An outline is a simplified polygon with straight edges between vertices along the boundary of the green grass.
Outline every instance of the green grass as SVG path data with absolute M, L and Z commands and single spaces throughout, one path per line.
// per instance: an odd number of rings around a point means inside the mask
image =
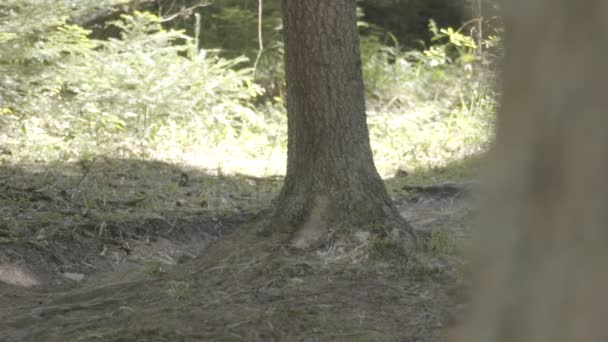
M 223 59 L 215 51 L 193 51 L 196 42 L 180 32 L 163 30 L 153 15 L 140 13 L 121 18 L 122 38 L 111 41 L 93 40 L 80 28 L 56 22 L 41 37 L 46 43 L 38 46 L 26 29 L 18 35 L 0 35 L 0 50 L 7 51 L 17 42 L 22 47 L 9 58 L 0 54 L 0 67 L 6 82 L 0 82 L 0 211 L 5 218 L 0 224 L 0 242 L 23 238 L 86 234 L 114 238 L 131 231 L 138 225 L 172 227 L 177 216 L 204 214 L 208 216 L 254 212 L 266 207 L 280 186 L 280 178 L 260 179 L 266 176 L 284 174 L 286 165 L 287 123 L 283 99 L 262 96 L 262 86 L 252 81 L 251 71 L 243 58 Z M 377 167 L 392 194 L 401 193 L 404 186 L 468 181 L 476 178 L 480 158 L 492 139 L 495 107 L 494 74 L 487 66 L 487 57 L 475 56 L 472 48 L 454 55 L 454 47 L 444 40 L 425 51 L 405 51 L 363 38 L 363 63 L 371 144 Z M 443 250 L 441 243 L 434 249 Z
M 0 202 L 3 219 L 0 223 L 0 242 L 24 239 L 45 239 L 54 236 L 76 237 L 82 235 L 110 239 L 118 239 L 139 234 L 141 229 L 159 229 L 164 233 L 169 233 L 176 224 L 193 216 L 220 217 L 228 215 L 248 215 L 268 206 L 271 199 L 278 190 L 281 182 L 277 179 L 262 179 L 240 176 L 225 177 L 215 171 L 160 162 L 106 158 L 101 157 L 92 161 L 43 165 L 0 166 L 0 175 L 8 175 L 0 181 Z
M 244 174 L 262 176 L 284 174 L 286 161 L 287 129 L 283 99 L 264 96 L 262 86 L 252 81 L 252 73 L 244 58 L 224 59 L 214 51 L 196 51 L 194 39 L 176 31 L 162 29 L 158 18 L 150 14 L 135 13 L 116 22 L 123 32 L 120 39 L 105 41 L 90 39 L 85 30 L 60 22 L 50 26 L 40 39 L 46 43 L 36 45 L 26 30 L 20 34 L 0 37 L 0 50 L 8 50 L 18 42 L 21 47 L 10 60 L 0 55 L 0 69 L 6 79 L 0 86 L 0 165 L 40 164 L 86 162 L 100 157 L 162 161 L 194 166 L 227 174 Z M 390 177 L 399 169 L 408 169 L 413 176 L 424 178 L 425 170 L 454 169 L 448 166 L 485 151 L 492 138 L 496 94 L 493 90 L 494 74 L 487 66 L 487 57 L 476 55 L 475 45 L 468 37 L 449 31 L 435 28 L 436 44 L 424 51 L 403 51 L 398 47 L 388 47 L 373 39 L 362 39 L 363 71 L 366 85 L 367 111 L 371 142 L 376 164 L 382 176 Z M 467 42 L 466 49 L 450 42 L 457 37 L 459 42 Z M 157 190 L 172 194 L 172 188 Z M 272 83 L 282 83 L 281 75 Z

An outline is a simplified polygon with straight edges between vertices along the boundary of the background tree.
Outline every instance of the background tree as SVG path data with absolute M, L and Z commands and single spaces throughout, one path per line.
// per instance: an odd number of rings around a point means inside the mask
M 391 232 L 406 231 L 408 244 L 413 247 L 413 231 L 396 210 L 374 165 L 366 121 L 364 93 L 356 18 L 356 3 L 352 0 L 338 0 L 334 1 L 316 0 L 302 1 L 282 0 L 284 30 L 288 121 L 288 158 L 285 182 L 275 207 L 275 218 L 278 223 L 292 225 L 301 229 L 293 243 L 299 247 L 308 247 L 322 240 L 330 228 L 339 225 L 348 227 L 376 225 L 397 228 Z
M 493 153 L 485 215 L 476 252 L 473 314 L 464 341 L 495 342 L 506 341 L 608 341 L 606 322 L 608 311 L 608 273 L 605 262 L 608 258 L 608 153 L 608 123 L 605 81 L 608 76 L 608 2 L 541 1 L 509 0 L 502 3 L 507 30 L 506 35 L 506 54 L 502 106 L 499 114 L 497 138 Z

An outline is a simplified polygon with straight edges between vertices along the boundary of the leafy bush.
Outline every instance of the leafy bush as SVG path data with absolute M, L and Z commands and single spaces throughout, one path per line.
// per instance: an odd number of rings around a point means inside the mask
M 409 49 L 414 48 L 419 48 L 419 41 L 428 41 L 431 37 L 431 33 L 426 30 L 426 26 L 428 22 L 429 18 L 433 18 L 443 27 L 457 27 L 462 22 L 467 20 L 467 14 L 470 4 L 470 0 L 375 0 L 371 1 L 360 1 L 358 5 L 362 7 L 365 15 L 363 19 L 367 21 L 380 36 L 390 33 L 397 37 L 399 41 Z
M 391 172 L 400 166 L 412 169 L 443 166 L 452 161 L 484 151 L 492 137 L 495 106 L 494 72 L 487 67 L 487 56 L 478 54 L 476 45 L 473 39 L 451 28 L 437 28 L 432 21 L 430 27 L 435 43 L 423 51 L 402 51 L 396 39 L 388 46 L 380 44 L 377 39 L 371 38 L 363 40 L 363 70 L 365 79 L 371 140 L 375 158 L 380 170 Z
M 68 16 L 95 2 L 80 0 L 81 7 L 61 7 L 59 3 L 46 13 L 36 5 L 40 0 L 8 0 L 0 5 L 0 160 L 6 163 L 79 159 L 95 154 L 110 154 L 116 157 L 150 157 L 168 160 L 175 159 L 255 173 L 284 171 L 286 142 L 286 118 L 283 100 L 282 43 L 274 37 L 268 40 L 255 78 L 246 57 L 228 57 L 217 50 L 199 50 L 199 42 L 180 30 L 164 29 L 156 15 L 135 12 L 109 24 L 121 31 L 120 37 L 104 40 L 92 39 L 88 30 L 67 23 Z M 494 72 L 489 68 L 487 48 L 482 54 L 473 40 L 460 31 L 431 24 L 432 45 L 423 50 L 404 51 L 395 37 L 388 44 L 375 35 L 363 35 L 361 42 L 371 141 L 378 167 L 386 175 L 403 166 L 410 168 L 442 166 L 452 161 L 484 150 L 491 138 L 495 103 Z M 281 24 L 268 21 L 276 34 Z M 241 16 L 229 11 L 216 14 L 223 16 Z M 125 0 L 107 0 L 99 3 L 119 2 Z M 366 23 L 360 21 L 360 28 L 365 29 Z
M 3 141 L 9 141 L 7 149 L 32 152 L 28 156 L 37 159 L 76 158 L 88 153 L 114 153 L 120 155 L 145 155 L 151 152 L 194 145 L 213 146 L 223 141 L 234 140 L 246 132 L 264 131 L 266 122 L 249 104 L 252 98 L 260 94 L 261 88 L 251 83 L 251 69 L 236 67 L 247 60 L 242 57 L 231 59 L 220 58 L 215 51 L 197 51 L 194 40 L 178 31 L 163 31 L 157 17 L 143 13 L 134 13 L 112 23 L 123 31 L 120 38 L 101 41 L 89 39 L 87 31 L 79 27 L 66 24 L 65 19 L 54 28 L 41 35 L 21 59 L 5 65 L 17 68 L 3 74 L 4 79 L 0 100 L 0 106 L 3 110 Z M 13 42 L 5 39 L 1 48 L 6 51 Z M 187 44 L 176 44 L 179 40 Z

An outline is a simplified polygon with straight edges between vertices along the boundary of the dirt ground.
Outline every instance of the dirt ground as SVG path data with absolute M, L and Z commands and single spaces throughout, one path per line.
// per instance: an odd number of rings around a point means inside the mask
M 370 238 L 369 232 L 355 231 L 350 240 L 329 239 L 319 250 L 305 253 L 288 248 L 281 236 L 266 237 L 256 229 L 257 212 L 269 204 L 281 180 L 207 173 L 166 164 L 104 160 L 92 160 L 85 163 L 39 168 L 27 166 L 0 169 L 0 341 L 442 341 L 446 329 L 454 323 L 466 308 L 465 277 L 467 266 L 462 257 L 462 249 L 469 237 L 472 206 L 470 198 L 459 191 L 403 191 L 398 182 L 389 186 L 401 212 L 426 239 L 421 251 L 409 256 L 387 242 Z

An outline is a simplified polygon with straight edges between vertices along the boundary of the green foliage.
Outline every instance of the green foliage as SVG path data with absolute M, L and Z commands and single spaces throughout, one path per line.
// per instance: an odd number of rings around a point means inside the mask
M 440 42 L 444 41 L 444 43 L 435 44 L 428 49 L 424 51 L 425 56 L 429 58 L 431 65 L 435 66 L 448 63 L 452 63 L 456 61 L 464 64 L 472 62 L 476 60 L 475 52 L 478 48 L 473 38 L 451 28 L 438 28 L 434 20 L 429 20 L 429 29 L 433 35 L 431 41 L 436 42 Z
M 190 300 L 194 294 L 190 283 L 183 281 L 177 281 L 171 280 L 173 281 L 168 281 L 164 289 L 163 290 L 164 294 L 165 294 L 173 300 L 178 303 L 182 303 L 186 302 Z
M 9 64 L 13 72 L 5 72 L 0 106 L 6 135 L 11 150 L 24 148 L 39 151 L 33 158 L 74 158 L 89 153 L 105 153 L 113 151 L 125 155 L 142 155 L 159 148 L 170 149 L 188 144 L 215 145 L 222 141 L 238 139 L 244 132 L 262 131 L 266 128 L 264 118 L 259 116 L 249 104 L 252 98 L 261 93 L 261 87 L 251 83 L 251 69 L 237 67 L 247 60 L 242 57 L 227 59 L 219 57 L 216 51 L 197 50 L 192 39 L 181 32 L 163 29 L 157 17 L 143 13 L 134 13 L 110 24 L 121 28 L 121 38 L 102 41 L 89 39 L 87 31 L 79 27 L 62 23 L 47 32 L 23 54 L 21 60 Z M 6 45 L 0 50 L 10 50 Z
M 394 35 L 404 45 L 410 49 L 419 47 L 421 41 L 428 42 L 432 36 L 427 29 L 428 18 L 433 18 L 443 27 L 457 27 L 464 21 L 467 14 L 465 9 L 470 7 L 469 0 L 360 0 L 359 5 L 364 13 L 363 19 L 369 24 L 366 33 L 373 32 L 378 36 L 383 38 L 388 34 Z
M 423 238 L 419 237 L 418 244 L 419 250 L 423 250 L 427 252 L 430 256 L 436 257 L 443 256 L 451 254 L 454 250 L 454 245 L 450 236 L 447 231 L 443 230 L 434 230 L 427 236 Z
M 430 29 L 435 35 L 434 44 L 423 51 L 402 51 L 395 37 L 390 47 L 383 45 L 374 37 L 364 39 L 362 43 L 363 69 L 367 92 L 370 133 L 376 162 L 381 170 L 394 170 L 400 166 L 406 166 L 413 169 L 441 166 L 485 150 L 493 134 L 493 116 L 496 104 L 496 95 L 493 85 L 494 73 L 486 67 L 486 56 L 477 54 L 477 47 L 472 38 L 450 28 L 438 28 L 431 23 Z
M 107 24 L 121 31 L 117 37 L 106 40 L 92 39 L 88 30 L 68 23 L 69 16 L 96 7 L 95 2 L 83 0 L 70 7 L 59 4 L 45 12 L 32 0 L 11 0 L 0 4 L 0 108 L 0 161 L 5 163 L 80 159 L 98 155 L 150 157 L 199 163 L 209 167 L 252 173 L 278 173 L 284 170 L 286 142 L 286 117 L 283 105 L 283 48 L 280 36 L 281 26 L 277 1 L 265 2 L 264 23 L 265 49 L 253 80 L 252 61 L 240 55 L 254 56 L 257 52 L 256 6 L 236 0 L 221 0 L 203 11 L 200 42 L 180 30 L 169 29 L 153 14 L 134 12 Z M 371 140 L 377 165 L 384 175 L 391 175 L 399 166 L 414 169 L 438 167 L 484 150 L 491 138 L 495 103 L 494 74 L 488 67 L 488 47 L 498 43 L 496 37 L 480 43 L 486 48 L 482 53 L 475 41 L 461 31 L 430 24 L 432 44 L 422 51 L 402 49 L 396 36 L 378 33 L 360 10 L 361 44 Z M 107 1 L 98 4 L 119 3 L 127 0 Z
M 369 251 L 369 257 L 372 259 L 378 259 L 383 260 L 390 259 L 407 259 L 408 254 L 405 248 L 400 244 L 388 238 L 376 238 L 370 246 Z
M 221 56 L 235 57 L 243 54 L 249 58 L 251 66 L 259 51 L 257 9 L 257 3 L 238 0 L 216 0 L 208 10 L 202 13 L 202 32 L 201 43 L 205 46 L 221 49 Z M 265 88 L 266 100 L 276 96 L 282 97 L 284 83 L 282 25 L 280 9 L 280 2 L 276 0 L 265 0 L 263 4 L 263 12 L 262 29 L 264 48 L 255 76 L 256 82 Z

